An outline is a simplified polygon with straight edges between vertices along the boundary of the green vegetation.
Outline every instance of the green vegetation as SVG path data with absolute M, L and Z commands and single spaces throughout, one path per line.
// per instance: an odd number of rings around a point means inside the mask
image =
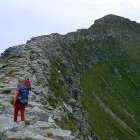
M 6 65 L 6 63 L 7 63 L 5 59 L 0 58 L 0 68 L 2 65 L 2 67 Z
M 131 25 L 130 21 L 122 21 L 114 22 L 110 24 L 106 23 L 105 25 L 99 24 L 94 25 L 88 30 L 83 34 L 89 36 L 89 33 L 95 35 L 95 39 L 90 39 L 92 40 L 86 38 L 82 39 L 82 35 L 77 37 L 81 38 L 80 39 L 64 45 L 64 55 L 72 68 L 65 68 L 61 67 L 61 61 L 58 60 L 59 63 L 55 63 L 52 68 L 52 74 L 50 82 L 50 86 L 55 95 L 56 98 L 67 101 L 68 91 L 66 87 L 61 78 L 68 75 L 69 76 L 73 75 L 76 79 L 76 73 L 80 74 L 81 86 L 83 90 L 83 95 L 81 99 L 81 102 L 88 115 L 88 121 L 92 128 L 100 140 L 139 140 L 140 138 L 140 84 L 140 61 L 139 63 L 140 57 L 140 27 L 134 23 Z M 64 128 L 71 128 L 73 123 L 64 120 L 61 124 Z M 61 73 L 57 73 L 60 69 Z
M 58 58 L 57 57 L 57 62 L 53 63 L 53 64 L 51 68 L 51 77 L 49 81 L 49 86 L 54 95 L 55 96 L 50 96 L 49 101 L 50 105 L 54 106 L 55 107 L 59 105 L 62 105 L 64 101 L 65 102 L 67 103 L 70 98 L 70 96 L 68 92 L 68 90 L 65 83 L 64 82 L 63 76 L 70 75 L 68 76 L 72 75 L 73 72 L 72 69 L 67 69 L 63 67 L 63 64 L 62 64 L 60 59 Z M 64 116 L 61 121 L 57 121 L 56 123 L 63 129 L 74 131 L 76 130 L 76 127 L 73 119 L 69 117 Z
M 112 65 L 108 64 L 98 64 L 93 67 L 94 68 L 90 70 L 86 73 L 82 83 L 84 91 L 84 95 L 82 99 L 82 102 L 85 108 L 88 112 L 89 118 L 89 122 L 98 136 L 101 138 L 99 139 L 107 140 L 112 137 L 115 139 L 124 140 L 122 139 L 133 140 L 138 139 L 138 135 L 140 135 L 140 129 L 139 127 L 140 123 L 139 114 L 140 116 L 140 112 L 139 105 L 140 107 L 139 96 L 139 90 L 132 82 L 128 77 L 132 77 L 138 78 L 140 75 L 140 73 L 133 73 L 128 75 L 120 68 L 124 64 L 120 62 Z M 116 118 L 112 116 L 109 112 L 105 111 L 105 108 L 109 108 L 115 115 L 118 118 L 124 122 L 128 127 L 129 128 L 124 127 L 121 122 L 117 122 Z M 119 68 L 120 75 L 116 75 L 113 73 L 114 69 L 113 68 L 115 67 Z M 100 106 L 99 102 L 95 97 L 95 96 L 99 98 L 104 103 L 105 107 Z M 133 63 L 129 63 L 126 65 L 133 65 Z
M 56 105 L 60 103 L 61 104 L 64 102 L 62 101 L 67 101 L 69 99 L 69 95 L 63 81 L 61 73 L 58 72 L 61 71 L 60 67 L 60 63 L 59 65 L 57 64 L 53 64 L 51 70 L 51 77 L 49 81 L 49 86 L 52 91 L 54 95 L 55 96 L 49 99 L 49 103 L 52 105 Z
M 16 69 L 13 69 L 9 70 L 6 76 L 13 77 L 16 75 Z
M 111 139 L 116 140 L 116 139 L 123 140 L 125 139 L 130 140 L 138 140 L 140 135 L 140 107 L 139 109 L 140 103 L 139 101 L 140 97 L 140 82 L 139 84 L 140 78 L 140 74 L 139 70 L 140 66 L 138 60 L 138 56 L 136 50 L 138 44 L 130 42 L 128 43 L 119 41 L 113 38 L 108 38 L 96 43 L 97 47 L 96 53 L 99 53 L 102 58 L 100 56 L 100 61 L 91 68 L 92 69 L 87 70 L 82 81 L 82 86 L 84 91 L 84 95 L 81 101 L 85 109 L 88 113 L 89 118 L 89 122 L 93 129 L 101 140 L 107 140 Z M 132 43 L 134 48 L 132 50 Z
M 74 120 L 64 117 L 63 117 L 61 121 L 57 121 L 56 123 L 63 129 L 68 130 L 75 131 L 76 129 L 75 125 Z
M 69 53 L 70 51 L 72 56 L 71 58 L 75 66 L 75 70 L 78 71 L 81 69 L 79 63 L 81 63 L 85 73 L 81 81 L 81 85 L 83 89 L 84 93 L 81 102 L 84 108 L 88 114 L 88 120 L 93 130 L 96 134 L 101 140 L 139 140 L 140 136 L 140 107 L 139 109 L 140 103 L 139 101 L 140 97 L 140 74 L 139 70 L 140 66 L 139 60 L 139 49 L 140 42 L 137 37 L 132 30 L 128 30 L 131 34 L 131 40 L 125 37 L 124 31 L 120 31 L 116 30 L 120 34 L 123 39 L 115 38 L 106 34 L 107 29 L 104 29 L 104 34 L 100 28 L 100 37 L 93 41 L 81 40 L 71 44 L 71 48 L 69 48 Z M 98 61 L 95 63 L 90 63 L 96 59 Z M 85 67 L 90 64 L 93 65 L 89 67 Z M 103 34 L 106 37 L 101 38 Z
M 3 64 L 3 61 L 0 57 L 0 64 Z

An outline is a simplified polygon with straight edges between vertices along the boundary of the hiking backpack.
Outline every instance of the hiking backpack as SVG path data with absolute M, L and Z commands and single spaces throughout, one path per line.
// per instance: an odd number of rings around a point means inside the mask
M 20 94 L 19 99 L 22 104 L 27 105 L 28 104 L 28 100 L 29 90 L 25 87 L 27 86 L 20 86 L 19 91 Z

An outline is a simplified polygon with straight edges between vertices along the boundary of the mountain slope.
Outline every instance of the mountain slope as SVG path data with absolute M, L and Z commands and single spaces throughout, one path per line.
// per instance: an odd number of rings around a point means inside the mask
M 89 118 L 91 124 L 98 135 L 100 139 L 108 139 L 109 137 L 113 139 L 139 139 L 139 132 L 140 127 L 139 116 L 140 112 L 139 108 L 140 102 L 139 103 L 140 96 L 139 92 L 140 90 L 139 85 L 140 75 L 139 68 L 140 64 L 139 62 L 140 40 L 139 42 L 140 34 L 139 25 L 134 26 L 133 23 L 129 21 L 128 28 L 124 21 L 124 26 L 121 24 L 124 28 L 121 29 L 120 24 L 118 28 L 117 25 L 114 28 L 110 26 L 109 29 L 105 28 L 106 32 L 103 39 L 96 43 L 97 47 L 97 51 L 101 55 L 98 57 L 103 57 L 98 63 L 92 66 L 92 68 L 87 71 L 82 82 L 84 90 L 84 96 L 82 100 L 84 107 L 88 110 Z M 113 31 L 114 37 L 111 35 L 108 36 L 108 34 L 111 34 L 110 29 Z
M 34 93 L 39 89 L 43 92 L 43 106 L 47 109 L 45 106 L 46 102 L 51 106 L 52 110 L 56 110 L 62 114 L 57 117 L 53 116 L 56 124 L 63 129 L 71 130 L 72 134 L 78 139 L 83 140 L 97 139 L 102 140 L 138 140 L 140 136 L 140 118 L 139 120 L 140 110 L 139 108 L 140 104 L 140 84 L 139 80 L 140 72 L 139 70 L 140 66 L 140 24 L 125 18 L 114 15 L 108 15 L 100 19 L 96 20 L 94 24 L 88 29 L 83 29 L 64 35 L 57 34 L 57 33 L 49 35 L 33 38 L 24 45 L 23 46 L 11 48 L 5 51 L 1 58 L 1 66 L 0 71 L 6 75 L 0 75 L 1 82 L 5 81 L 7 76 L 13 79 L 19 79 L 19 77 L 29 77 L 33 81 Z

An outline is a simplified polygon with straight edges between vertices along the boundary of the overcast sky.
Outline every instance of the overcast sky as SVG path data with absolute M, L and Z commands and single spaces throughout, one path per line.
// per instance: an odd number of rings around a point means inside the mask
M 93 24 L 95 19 L 101 18 L 103 16 L 109 14 L 114 14 L 126 17 L 136 21 L 140 23 L 140 0 L 0 0 L 0 32 L 1 30 L 0 37 L 0 53 L 8 47 L 24 43 L 32 37 L 51 33 L 56 32 L 63 34 L 69 32 L 74 31 L 80 28 L 87 28 Z

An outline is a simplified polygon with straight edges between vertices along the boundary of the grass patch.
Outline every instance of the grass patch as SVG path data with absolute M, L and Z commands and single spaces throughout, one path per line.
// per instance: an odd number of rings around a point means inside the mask
M 61 128 L 66 130 L 70 130 L 74 132 L 76 129 L 75 125 L 74 120 L 66 118 L 67 117 L 63 117 L 61 121 L 56 121 L 56 122 Z
M 82 86 L 84 91 L 84 95 L 82 99 L 82 103 L 85 109 L 88 113 L 89 118 L 89 122 L 93 129 L 96 133 L 99 138 L 103 140 L 109 140 L 113 139 L 113 140 L 117 139 L 122 140 L 126 139 L 129 140 L 138 140 L 140 133 L 140 119 L 137 118 L 140 114 L 140 108 L 139 110 L 140 103 L 138 100 L 139 93 L 139 89 L 135 89 L 137 88 L 132 83 L 128 77 L 137 77 L 139 76 L 139 73 L 135 73 L 135 76 L 134 75 L 134 73 L 130 71 L 129 76 L 124 70 L 124 62 L 127 66 L 135 64 L 130 60 L 128 61 L 121 61 L 117 63 L 109 64 L 111 63 L 98 64 L 94 66 L 91 70 L 87 71 L 82 82 Z M 137 134 L 131 132 L 116 121 L 110 114 L 106 113 L 104 109 L 99 106 L 99 104 L 93 96 L 91 95 L 95 94 L 98 97 L 103 101 L 105 105 L 111 109 L 113 113 L 115 113 L 117 117 L 119 117 L 122 121 L 126 123 L 128 127 L 135 131 Z M 114 67 L 118 67 L 118 73 L 114 73 Z M 121 75 L 121 80 L 119 76 L 119 75 Z
M 16 69 L 13 69 L 9 70 L 6 76 L 13 77 L 16 75 Z
M 58 64 L 53 64 L 52 66 L 51 73 L 51 77 L 49 81 L 49 86 L 55 97 L 53 98 L 48 99 L 50 100 L 50 103 L 55 104 L 55 102 L 58 103 L 63 103 L 63 101 L 66 101 L 67 102 L 69 98 L 69 94 L 66 88 L 63 80 L 62 77 L 61 73 L 58 72 L 62 70 L 58 67 Z

